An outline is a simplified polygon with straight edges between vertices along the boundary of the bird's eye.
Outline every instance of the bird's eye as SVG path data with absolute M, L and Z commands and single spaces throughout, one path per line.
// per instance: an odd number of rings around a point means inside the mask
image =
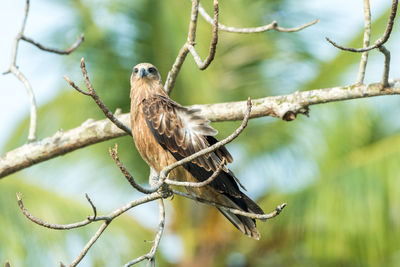
M 138 73 L 138 68 L 134 68 L 134 73 Z
M 148 70 L 149 73 L 156 73 L 156 69 L 152 67 L 151 66 Z

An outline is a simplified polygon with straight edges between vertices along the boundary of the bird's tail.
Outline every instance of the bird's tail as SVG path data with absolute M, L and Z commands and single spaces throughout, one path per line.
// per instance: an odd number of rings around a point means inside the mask
M 247 236 L 259 240 L 260 238 L 260 234 L 256 227 L 256 223 L 255 220 L 248 217 L 232 213 L 232 212 L 219 208 L 219 210 L 233 225 Z M 228 195 L 225 196 L 228 198 L 234 203 L 237 209 L 247 212 L 258 214 L 264 214 L 263 210 L 253 201 L 248 197 L 242 193 L 240 198 L 236 198 Z

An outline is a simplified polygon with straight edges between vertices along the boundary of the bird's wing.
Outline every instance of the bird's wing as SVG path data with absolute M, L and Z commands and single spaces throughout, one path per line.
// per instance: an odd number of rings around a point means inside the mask
M 142 110 L 148 126 L 153 134 L 158 143 L 173 154 L 178 155 L 183 158 L 199 151 L 217 142 L 213 135 L 217 134 L 217 131 L 209 125 L 209 120 L 199 115 L 199 110 L 186 108 L 165 96 L 160 95 L 156 95 L 142 101 Z M 215 171 L 218 167 L 224 157 L 227 162 L 232 162 L 232 157 L 225 147 L 222 147 L 213 153 L 200 157 L 192 162 L 208 171 Z
M 148 126 L 156 140 L 162 147 L 170 152 L 177 161 L 218 142 L 213 136 L 218 132 L 210 126 L 208 120 L 198 114 L 198 110 L 189 109 L 182 106 L 165 96 L 160 95 L 156 95 L 142 101 L 142 110 Z M 264 214 L 263 210 L 253 201 L 240 191 L 234 175 L 229 169 L 224 168 L 214 180 L 209 185 L 220 194 L 218 198 L 213 198 L 209 199 L 223 205 L 259 214 Z M 232 162 L 232 157 L 224 146 L 215 151 L 183 165 L 188 172 L 199 181 L 203 181 L 209 178 L 218 167 L 224 157 L 228 162 Z M 260 236 L 255 224 L 255 220 L 220 209 L 220 210 L 237 228 L 247 235 L 254 238 L 259 239 Z M 202 191 L 207 189 L 200 189 L 195 192 Z

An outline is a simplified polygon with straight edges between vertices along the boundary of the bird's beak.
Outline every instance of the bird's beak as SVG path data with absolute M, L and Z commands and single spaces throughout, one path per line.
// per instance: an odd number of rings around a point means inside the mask
M 139 75 L 142 79 L 143 77 L 148 75 L 148 72 L 143 68 L 142 67 L 139 71 Z

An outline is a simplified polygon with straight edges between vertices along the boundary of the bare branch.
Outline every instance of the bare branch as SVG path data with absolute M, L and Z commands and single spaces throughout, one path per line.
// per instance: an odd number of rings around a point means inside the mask
M 14 63 L 10 67 L 9 71 L 15 75 L 24 85 L 28 95 L 30 103 L 30 120 L 28 138 L 28 142 L 33 142 L 36 140 L 37 122 L 37 106 L 35 96 L 33 92 L 33 90 L 29 81 L 28 80 Z
M 92 201 L 89 197 L 87 193 L 86 192 L 85 196 L 87 200 L 91 206 L 93 211 L 93 220 L 96 219 L 97 215 L 97 210 Z
M 220 23 L 218 23 L 218 28 L 223 31 L 235 33 L 244 33 L 242 34 L 258 33 L 265 32 L 270 30 L 274 30 L 282 32 L 294 32 L 299 31 L 312 25 L 317 23 L 320 20 L 316 19 L 313 21 L 298 27 L 291 28 L 287 28 L 279 27 L 277 22 L 275 21 L 274 21 L 269 24 L 263 25 L 263 26 L 247 28 L 239 28 L 227 26 Z M 204 19 L 209 23 L 213 25 L 214 21 L 204 9 L 200 3 L 199 8 L 199 12 Z
M 95 221 L 104 221 L 100 227 L 92 237 L 77 257 L 71 264 L 70 266 L 76 266 L 83 258 L 92 245 L 94 244 L 107 227 L 112 221 L 112 220 L 134 207 L 154 200 L 162 198 L 164 196 L 162 192 L 156 192 L 131 202 L 116 210 L 106 216 L 96 216 L 96 209 L 89 197 L 86 195 L 87 198 L 92 207 L 94 212 L 94 216 L 89 216 L 86 220 L 79 222 L 71 224 L 65 225 L 53 224 L 49 223 L 37 218 L 30 214 L 24 206 L 22 200 L 22 196 L 19 192 L 17 195 L 18 203 L 24 215 L 30 220 L 38 225 L 52 229 L 59 230 L 66 230 L 81 227 L 86 225 Z M 163 224 L 165 220 L 164 206 L 160 204 L 160 215 L 162 210 L 163 214 L 162 218 Z M 161 236 L 157 237 L 163 233 L 160 229 L 156 237 L 161 238 Z M 161 225 L 161 218 L 160 223 Z
M 202 70 L 206 69 L 215 57 L 216 48 L 218 40 L 218 17 L 219 13 L 218 0 L 214 0 L 214 16 L 212 25 L 213 25 L 212 33 L 212 37 L 210 43 L 209 53 L 207 57 L 204 61 L 205 62 L 202 61 L 194 46 L 194 42 L 193 44 L 188 44 L 188 48 L 192 55 L 199 69 Z
M 226 163 L 226 159 L 224 158 L 218 168 L 209 178 L 202 182 L 183 182 L 167 179 L 164 181 L 166 184 L 178 186 L 190 187 L 194 187 L 196 188 L 205 186 L 212 182 L 220 173 L 223 169 Z
M 159 222 L 158 231 L 155 237 L 153 246 L 152 247 L 149 253 L 145 255 L 143 255 L 131 261 L 124 265 L 124 267 L 126 267 L 131 266 L 140 262 L 146 259 L 148 259 L 151 266 L 155 266 L 155 254 L 157 250 L 165 227 L 165 210 L 164 203 L 162 199 L 158 199 L 159 207 L 159 217 L 160 215 Z
M 2 74 L 12 73 L 23 83 L 26 89 L 30 102 L 30 121 L 28 137 L 28 142 L 32 142 L 36 140 L 37 116 L 37 107 L 35 97 L 31 85 L 27 79 L 19 69 L 16 62 L 17 60 L 19 42 L 23 35 L 25 28 L 29 11 L 30 4 L 29 0 L 26 0 L 25 12 L 22 25 L 19 32 L 15 38 L 14 41 L 12 53 L 12 59 L 10 65 L 9 70 Z
M 160 180 L 163 181 L 166 179 L 170 171 L 177 167 L 194 160 L 201 156 L 202 156 L 214 151 L 230 142 L 236 138 L 244 129 L 247 125 L 248 121 L 250 117 L 251 109 L 252 106 L 250 98 L 248 98 L 247 103 L 247 109 L 245 113 L 245 115 L 241 124 L 239 128 L 235 130 L 236 131 L 226 138 L 220 141 L 209 147 L 195 153 L 166 167 L 160 172 Z
M 28 210 L 24 207 L 22 200 L 22 195 L 18 192 L 17 195 L 18 204 L 21 210 L 26 217 L 33 222 L 41 226 L 52 229 L 59 230 L 67 230 L 84 226 L 94 221 L 93 220 L 93 219 L 88 218 L 80 222 L 78 222 L 70 224 L 63 225 L 59 224 L 55 224 L 49 223 L 38 218 L 30 214 Z
M 201 198 L 176 190 L 172 190 L 174 194 L 182 196 L 187 198 L 213 206 L 230 212 L 236 214 L 254 219 L 265 220 L 270 219 L 279 215 L 281 211 L 285 208 L 287 204 L 283 203 L 277 207 L 274 211 L 267 214 L 257 214 L 236 209 L 225 206 L 206 199 Z
M 369 0 L 364 0 L 364 18 L 365 22 L 364 31 L 363 48 L 368 47 L 370 42 L 371 24 L 371 17 L 370 4 Z M 368 56 L 368 51 L 362 53 L 360 62 L 359 71 L 357 76 L 356 83 L 361 84 L 364 82 L 365 72 L 367 64 Z
M 23 21 L 20 30 L 17 35 L 14 39 L 11 61 L 9 69 L 2 74 L 12 73 L 16 77 L 23 83 L 28 95 L 30 103 L 30 120 L 28 138 L 28 142 L 32 142 L 36 140 L 37 122 L 37 106 L 35 98 L 31 84 L 25 76 L 19 69 L 17 65 L 17 61 L 18 49 L 20 40 L 23 40 L 32 44 L 45 51 L 60 54 L 69 54 L 75 50 L 83 42 L 84 38 L 83 33 L 80 37 L 76 43 L 72 47 L 65 51 L 61 50 L 54 49 L 50 49 L 36 42 L 32 39 L 25 36 L 24 32 L 26 25 L 29 12 L 30 5 L 30 1 L 26 0 L 25 11 Z
M 89 92 L 86 92 L 82 90 L 73 82 L 66 76 L 64 76 L 64 79 L 75 89 L 79 92 L 85 95 L 89 96 L 93 97 L 92 98 L 100 108 L 103 112 L 107 118 L 108 118 L 118 127 L 130 135 L 132 135 L 131 129 L 118 120 L 113 114 L 99 97 L 93 87 L 89 79 L 86 68 L 84 58 L 82 58 L 81 61 L 81 68 L 84 79 L 85 84 Z
M 37 42 L 30 38 L 23 35 L 22 34 L 21 39 L 36 46 L 37 47 L 42 50 L 45 51 L 61 55 L 68 55 L 77 49 L 84 40 L 84 34 L 82 33 L 78 38 L 76 42 L 69 48 L 65 50 L 62 50 L 53 48 L 49 48 Z
M 154 192 L 158 190 L 158 188 L 151 189 L 147 189 L 141 186 L 137 183 L 136 182 L 133 177 L 127 170 L 119 159 L 118 154 L 118 146 L 116 143 L 115 146 L 113 149 L 109 148 L 109 151 L 111 156 L 114 160 L 121 171 L 124 175 L 125 177 L 132 186 L 140 192 L 144 193 L 145 194 L 149 194 Z
M 97 241 L 100 236 L 111 222 L 107 220 L 103 222 L 103 223 L 100 227 L 96 232 L 85 246 L 81 252 L 70 265 L 70 267 L 74 267 L 81 261 L 93 244 Z
M 52 136 L 39 141 L 24 145 L 6 153 L 5 155 L 0 156 L 0 177 L 4 177 L 10 174 L 39 163 L 89 145 L 126 135 L 126 133 L 117 127 L 108 119 L 96 121 L 89 120 L 78 127 L 64 132 L 60 130 Z M 252 100 L 253 107 L 249 118 L 255 118 L 267 116 L 289 120 L 295 119 L 297 114 L 308 114 L 308 106 L 331 102 L 387 95 L 400 95 L 400 80 L 392 80 L 387 87 L 382 88 L 382 84 L 376 83 L 367 85 L 363 84 L 336 87 L 298 92 L 286 95 L 268 97 Z M 203 116 L 212 121 L 234 121 L 243 119 L 246 101 L 220 103 L 190 106 L 189 108 L 195 108 L 200 109 Z M 117 116 L 118 119 L 129 127 L 130 123 L 130 114 L 128 113 Z
M 164 89 L 168 95 L 170 94 L 175 83 L 177 77 L 189 51 L 188 46 L 196 41 L 195 40 L 196 28 L 197 24 L 198 12 L 199 0 L 193 0 L 192 3 L 191 16 L 188 33 L 187 42 L 182 46 L 172 67 L 168 74 L 166 81 L 164 85 Z
M 387 24 L 387 26 L 383 35 L 383 36 L 376 40 L 373 45 L 363 48 L 357 48 L 345 47 L 338 44 L 326 37 L 326 40 L 332 44 L 334 46 L 342 50 L 353 52 L 365 52 L 379 47 L 386 43 L 386 42 L 389 38 L 392 31 L 393 25 L 397 10 L 398 0 L 393 0 L 390 15 Z
M 389 50 L 386 49 L 384 45 L 382 45 L 378 48 L 379 50 L 379 51 L 383 53 L 385 57 L 384 64 L 384 68 L 382 77 L 382 81 L 383 87 L 387 87 L 389 84 L 388 80 L 390 67 L 390 54 Z

